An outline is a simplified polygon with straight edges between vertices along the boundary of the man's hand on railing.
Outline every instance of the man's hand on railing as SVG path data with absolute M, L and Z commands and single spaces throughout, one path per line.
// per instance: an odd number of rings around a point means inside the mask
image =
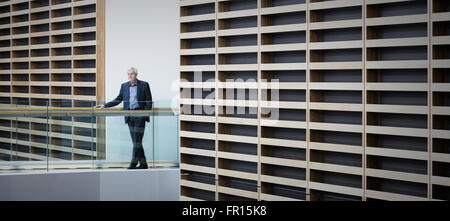
M 97 109 L 104 109 L 104 105 L 98 105 L 93 108 Z

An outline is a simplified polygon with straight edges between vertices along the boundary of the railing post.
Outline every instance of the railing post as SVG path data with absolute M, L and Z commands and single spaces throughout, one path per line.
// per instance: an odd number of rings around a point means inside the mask
M 49 101 L 47 101 L 46 110 L 46 171 L 49 172 L 49 140 Z
M 95 166 L 93 153 L 94 139 L 94 122 L 95 118 L 94 113 L 94 107 L 92 107 L 91 110 L 91 157 L 92 169 L 96 169 Z
M 155 119 L 156 119 L 153 111 L 151 112 L 152 124 L 152 158 L 153 156 L 152 164 L 152 168 L 155 168 L 155 159 L 156 161 L 155 152 Z M 153 108 L 153 103 L 152 106 Z

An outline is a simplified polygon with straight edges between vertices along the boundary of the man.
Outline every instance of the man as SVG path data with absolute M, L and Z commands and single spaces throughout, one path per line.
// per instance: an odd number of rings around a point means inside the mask
M 124 104 L 124 110 L 152 110 L 152 96 L 148 82 L 137 80 L 138 71 L 135 67 L 128 70 L 128 78 L 129 82 L 122 83 L 119 95 L 114 100 L 103 105 L 96 106 L 95 108 L 100 109 L 112 107 L 119 105 L 123 100 Z M 128 125 L 133 144 L 133 153 L 131 162 L 128 169 L 148 169 L 148 166 L 142 144 L 145 128 L 145 122 L 150 122 L 149 116 L 125 116 L 125 123 Z M 139 162 L 139 167 L 136 166 Z

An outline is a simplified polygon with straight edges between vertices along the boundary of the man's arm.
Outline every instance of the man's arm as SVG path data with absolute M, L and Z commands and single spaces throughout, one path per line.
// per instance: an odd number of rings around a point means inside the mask
M 121 88 L 119 94 L 114 100 L 103 105 L 99 105 L 95 107 L 97 108 L 102 108 L 106 107 L 107 108 L 116 106 L 120 104 L 123 100 L 123 85 L 121 85 Z

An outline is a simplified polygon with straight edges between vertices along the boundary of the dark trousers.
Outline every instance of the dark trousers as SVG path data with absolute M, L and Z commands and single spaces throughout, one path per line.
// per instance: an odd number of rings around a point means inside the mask
M 142 117 L 134 117 L 130 116 L 129 119 L 128 124 L 133 144 L 133 150 L 132 159 L 130 164 L 135 167 L 136 166 L 138 162 L 142 165 L 146 165 L 147 163 L 142 143 L 143 138 L 145 129 L 145 119 Z

